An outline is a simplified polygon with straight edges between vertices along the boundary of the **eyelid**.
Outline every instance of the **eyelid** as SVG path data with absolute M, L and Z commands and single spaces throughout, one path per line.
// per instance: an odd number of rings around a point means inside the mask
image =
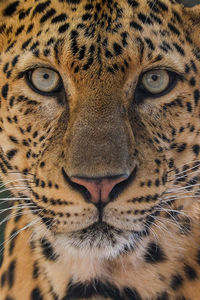
M 34 64 L 30 64 L 25 67 L 22 71 L 18 72 L 17 77 L 18 79 L 24 77 L 27 73 L 32 71 L 38 68 L 46 68 L 51 70 L 55 72 L 61 77 L 58 71 L 53 68 L 47 64 L 41 63 L 36 63 Z
M 186 78 L 181 71 L 175 70 L 174 68 L 167 66 L 157 66 L 152 68 L 150 68 L 150 67 L 144 70 L 143 71 L 140 76 L 140 78 L 146 73 L 150 71 L 158 70 L 162 70 L 167 71 L 167 72 L 176 74 L 181 80 L 186 80 Z

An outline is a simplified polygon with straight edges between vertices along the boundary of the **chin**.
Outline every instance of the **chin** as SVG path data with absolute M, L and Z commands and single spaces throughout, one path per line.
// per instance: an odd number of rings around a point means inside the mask
M 62 251 L 67 251 L 71 255 L 77 257 L 89 257 L 99 259 L 111 259 L 115 258 L 120 255 L 124 254 L 137 247 L 138 244 L 141 237 L 141 233 L 137 232 L 125 231 L 117 229 L 111 226 L 106 223 L 102 222 L 103 223 L 96 223 L 84 229 L 69 233 L 60 233 L 56 235 L 56 241 L 57 247 L 62 248 Z

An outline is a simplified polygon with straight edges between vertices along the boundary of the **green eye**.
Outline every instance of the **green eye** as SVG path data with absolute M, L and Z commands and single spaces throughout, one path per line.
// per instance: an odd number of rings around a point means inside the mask
M 37 92 L 46 95 L 53 93 L 58 92 L 61 86 L 61 79 L 57 72 L 52 70 L 52 69 L 41 67 L 42 68 L 37 68 L 28 73 L 27 79 L 32 88 Z
M 159 94 L 163 92 L 168 88 L 170 80 L 169 74 L 167 71 L 163 70 L 155 70 L 157 69 L 148 71 L 143 75 L 142 80 L 142 84 L 145 90 L 151 93 L 152 94 Z

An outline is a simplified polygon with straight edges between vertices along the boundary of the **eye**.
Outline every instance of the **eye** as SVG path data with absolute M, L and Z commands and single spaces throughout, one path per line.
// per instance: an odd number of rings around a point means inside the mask
M 59 92 L 62 86 L 62 82 L 60 77 L 58 73 L 52 69 L 43 67 L 40 67 L 35 69 L 28 72 L 27 71 L 26 78 L 27 80 L 32 89 L 39 93 L 46 95 L 49 95 L 54 93 Z
M 148 92 L 155 95 L 163 92 L 168 88 L 170 81 L 170 76 L 168 71 L 164 70 L 158 70 L 154 69 L 156 70 L 150 70 L 143 74 L 141 81 L 143 88 Z

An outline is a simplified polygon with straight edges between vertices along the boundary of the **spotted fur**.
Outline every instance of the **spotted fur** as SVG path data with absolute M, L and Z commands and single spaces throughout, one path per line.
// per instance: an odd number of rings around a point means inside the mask
M 200 163 L 200 75 L 200 7 L 186 8 L 172 0 L 0 0 L 0 170 L 2 179 L 11 196 L 7 200 L 12 205 L 6 227 L 3 257 L 0 267 L 0 300 L 71 300 L 75 299 L 114 300 L 200 300 L 200 227 L 199 223 Z M 73 182 L 73 176 L 89 178 L 115 178 L 120 174 L 128 174 L 128 178 L 113 188 L 106 203 L 91 201 L 91 194 L 83 186 Z M 39 93 L 30 86 L 27 77 L 30 71 L 39 67 L 46 67 L 55 70 L 63 80 L 59 92 L 46 95 Z M 139 83 L 143 73 L 152 69 L 166 69 L 173 75 L 170 89 L 163 94 L 152 96 L 140 90 Z

